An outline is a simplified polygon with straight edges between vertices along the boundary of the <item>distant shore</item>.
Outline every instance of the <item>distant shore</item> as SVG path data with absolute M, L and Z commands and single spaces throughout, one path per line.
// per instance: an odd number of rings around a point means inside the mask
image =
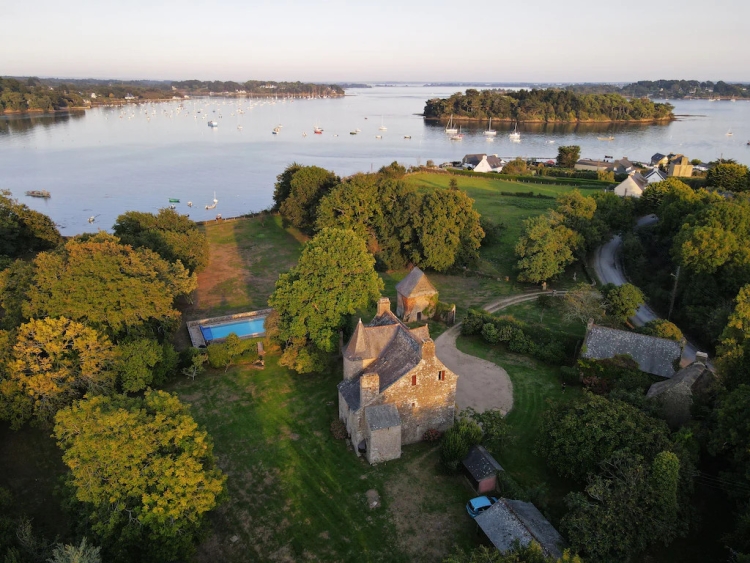
M 614 123 L 618 124 L 639 123 L 645 124 L 652 123 L 668 123 L 675 120 L 675 115 L 658 119 L 643 119 L 637 120 L 633 119 L 627 120 L 594 119 L 584 120 L 555 120 L 533 119 L 522 120 L 511 118 L 502 118 L 492 117 L 492 121 L 503 123 L 522 123 L 545 124 L 581 124 Z M 490 118 L 477 118 L 452 115 L 453 122 L 488 122 Z M 441 122 L 446 122 L 450 120 L 452 116 L 434 117 L 425 117 L 424 114 L 420 114 L 426 121 Z

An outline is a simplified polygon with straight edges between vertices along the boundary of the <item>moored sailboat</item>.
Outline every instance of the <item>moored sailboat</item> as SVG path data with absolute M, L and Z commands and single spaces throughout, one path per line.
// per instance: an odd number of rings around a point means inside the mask
M 484 136 L 488 137 L 492 137 L 496 136 L 497 132 L 491 128 L 491 122 L 492 118 L 490 116 L 489 121 L 488 129 L 484 131 Z

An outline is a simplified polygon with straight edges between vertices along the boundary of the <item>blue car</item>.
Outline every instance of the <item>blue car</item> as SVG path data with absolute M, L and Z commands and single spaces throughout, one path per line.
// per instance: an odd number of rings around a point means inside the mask
M 473 518 L 477 518 L 476 517 L 495 503 L 499 500 L 495 497 L 482 496 L 471 499 L 466 506 L 467 513 Z

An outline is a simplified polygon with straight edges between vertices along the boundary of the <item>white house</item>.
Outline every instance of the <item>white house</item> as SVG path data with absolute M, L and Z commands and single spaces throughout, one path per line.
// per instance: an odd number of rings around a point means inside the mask
M 634 172 L 628 176 L 628 178 L 614 188 L 614 193 L 621 197 L 631 197 L 640 198 L 643 192 L 644 188 L 648 185 L 648 181 L 638 172 Z
M 496 155 L 476 154 L 466 154 L 462 160 L 462 167 L 478 172 L 486 173 L 487 172 L 500 172 L 504 166 L 505 162 Z
M 654 168 L 643 174 L 643 176 L 649 185 L 655 183 L 663 181 L 667 179 L 667 175 L 658 168 Z

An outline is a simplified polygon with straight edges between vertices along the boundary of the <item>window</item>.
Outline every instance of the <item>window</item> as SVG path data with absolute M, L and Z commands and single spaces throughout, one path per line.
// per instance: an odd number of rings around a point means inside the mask
M 445 370 L 440 370 L 438 373 L 438 380 L 440 381 L 444 381 L 445 379 Z
M 414 375 L 412 377 L 412 386 L 416 386 L 417 384 L 417 377 L 418 376 Z

